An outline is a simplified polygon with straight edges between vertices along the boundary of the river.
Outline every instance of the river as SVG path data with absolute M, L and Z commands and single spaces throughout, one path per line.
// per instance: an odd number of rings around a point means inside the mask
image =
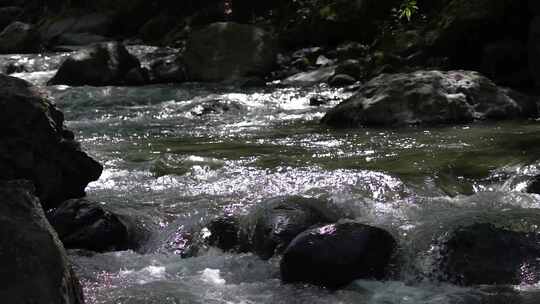
M 467 288 L 439 282 L 435 277 L 433 241 L 453 227 L 474 222 L 519 222 L 525 225 L 534 225 L 524 219 L 540 214 L 540 196 L 523 192 L 530 178 L 540 173 L 540 125 L 535 121 L 484 123 L 426 128 L 332 130 L 320 126 L 318 122 L 325 112 L 353 93 L 318 85 L 305 88 L 268 87 L 253 90 L 221 85 L 184 84 L 135 87 L 90 87 L 44 86 L 67 53 L 42 55 L 5 55 L 0 57 L 0 63 L 15 62 L 24 65 L 29 72 L 13 74 L 43 88 L 65 114 L 67 126 L 74 131 L 85 150 L 103 164 L 105 169 L 100 179 L 87 187 L 88 198 L 149 216 L 155 226 L 153 235 L 141 253 L 127 251 L 90 255 L 70 250 L 70 257 L 81 280 L 88 304 L 187 303 L 307 303 L 426 304 L 463 303 L 540 303 L 540 284 L 498 287 L 484 286 Z M 183 258 L 178 254 L 181 245 L 169 240 L 224 212 L 246 210 L 268 198 L 282 195 L 298 195 L 330 199 L 333 206 L 351 218 L 387 229 L 398 239 L 403 258 L 399 271 L 391 282 L 357 281 L 336 293 L 306 285 L 283 285 L 279 278 L 279 258 L 264 261 L 251 254 L 224 253 L 215 248 L 197 257 Z M 311 97 L 327 100 L 323 106 L 310 106 Z M 143 54 L 152 48 L 140 47 L 136 50 Z

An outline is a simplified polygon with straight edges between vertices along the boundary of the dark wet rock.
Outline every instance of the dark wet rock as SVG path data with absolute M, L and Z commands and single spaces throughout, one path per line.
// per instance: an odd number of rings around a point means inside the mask
M 215 247 L 219 248 L 225 251 L 232 251 L 236 249 L 239 244 L 240 230 L 240 225 L 239 220 L 237 217 L 229 215 L 216 218 L 210 221 L 207 227 L 211 234 L 209 235 L 208 240 L 208 244 Z
M 343 102 L 327 113 L 321 123 L 334 127 L 389 126 L 416 124 L 428 124 L 461 123 L 484 119 L 505 119 L 531 117 L 537 116 L 537 107 L 536 100 L 511 90 L 498 87 L 489 79 L 476 72 L 468 71 L 419 71 L 411 73 L 384 74 L 377 77 L 364 84 L 354 96 Z
M 527 187 L 526 192 L 531 193 L 540 194 L 540 176 L 535 176 L 537 177 L 534 177 Z
M 262 29 L 253 26 L 224 22 L 211 24 L 200 30 L 193 32 L 187 44 L 185 59 L 189 80 L 211 82 L 233 80 L 247 76 L 264 76 L 270 72 L 275 64 L 275 58 L 277 50 L 272 38 Z
M 361 78 L 363 75 L 364 77 L 365 69 L 363 65 L 359 60 L 353 59 L 348 59 L 338 64 L 337 68 L 336 66 L 335 74 L 342 74 L 349 75 L 355 78 Z
M 113 21 L 113 15 L 106 13 L 93 13 L 81 15 L 75 11 L 70 14 L 66 14 L 66 17 L 58 17 L 52 18 L 41 25 L 39 30 L 44 40 L 53 45 L 62 44 L 70 45 L 72 43 L 65 43 L 65 40 L 74 40 L 83 43 L 83 38 L 86 39 L 106 36 L 111 33 Z
M 0 31 L 2 30 L 11 23 L 17 20 L 18 16 L 22 13 L 22 9 L 20 7 L 14 6 L 8 6 L 6 7 L 0 7 Z
M 0 285 L 0 296 L 3 303 L 17 304 L 38 303 L 78 304 L 84 304 L 83 292 L 78 280 L 69 263 L 65 250 L 56 234 L 46 219 L 39 201 L 33 194 L 33 187 L 31 182 L 19 181 L 0 182 Z
M 281 254 L 292 239 L 302 232 L 318 224 L 334 222 L 343 215 L 330 206 L 328 201 L 310 198 L 305 198 L 297 196 L 285 196 L 270 199 L 262 202 L 256 206 L 248 214 L 229 214 L 215 218 L 205 225 L 204 229 L 200 232 L 184 233 L 182 240 L 188 240 L 180 242 L 184 248 L 188 248 L 191 253 L 198 253 L 207 246 L 213 246 L 226 251 L 241 252 L 252 252 L 264 259 L 268 259 L 277 254 Z
M 319 106 L 324 105 L 329 103 L 329 99 L 321 96 L 312 96 L 314 97 L 310 97 L 309 104 L 311 106 Z
M 480 223 L 461 227 L 447 234 L 439 240 L 438 244 L 440 248 L 440 269 L 444 275 L 443 279 L 457 284 L 466 285 L 489 284 L 529 284 L 536 283 L 540 278 L 540 263 L 537 258 L 540 254 L 540 237 L 537 233 L 514 230 L 509 228 L 499 227 L 489 223 Z
M 5 28 L 0 34 L 0 54 L 13 53 L 38 53 L 41 49 L 41 40 L 38 32 L 32 25 L 20 22 L 13 22 Z
M 85 188 L 89 182 L 99 179 L 103 167 L 81 150 L 79 145 L 74 139 L 74 134 L 64 128 L 64 121 L 63 114 L 35 88 L 25 81 L 17 78 L 0 75 L 0 121 L 2 125 L 0 132 L 0 180 L 15 179 L 30 179 L 35 183 L 38 195 L 45 209 L 53 207 L 59 203 L 71 198 L 81 197 L 85 195 Z
M 260 207 L 256 208 L 252 214 L 248 215 L 247 222 L 247 227 L 243 227 L 242 232 L 247 234 L 244 238 L 249 244 L 248 249 L 264 259 L 268 259 L 277 254 L 281 254 L 292 240 L 299 234 L 314 225 L 332 222 L 336 220 L 340 217 L 328 207 L 328 202 L 322 200 L 292 196 L 293 197 L 278 197 L 261 203 Z
M 82 199 L 72 199 L 63 203 L 55 209 L 50 211 L 47 216 L 51 224 L 58 234 L 65 247 L 69 249 L 84 249 L 99 252 L 133 249 L 131 250 L 138 250 L 148 238 L 149 234 L 149 227 L 145 227 L 147 221 L 139 213 L 126 209 L 122 210 L 116 210 L 103 203 L 94 202 Z
M 1 69 L 0 72 L 2 72 L 8 75 L 16 73 L 26 72 L 27 71 L 25 65 L 17 62 L 11 62 L 2 67 L 2 71 Z
M 382 279 L 387 276 L 391 260 L 395 252 L 397 244 L 391 234 L 382 229 L 354 222 L 341 222 L 339 223 L 313 228 L 302 233 L 291 242 L 283 254 L 280 267 L 282 279 L 285 283 L 305 282 L 334 289 L 342 287 L 357 279 Z
M 332 77 L 329 81 L 329 85 L 336 87 L 340 87 L 347 86 L 354 84 L 357 80 L 355 78 L 349 75 L 343 74 L 337 74 Z
M 151 81 L 155 83 L 179 83 L 183 82 L 187 80 L 187 76 L 186 67 L 181 57 L 179 57 L 176 55 L 170 55 L 164 58 L 160 58 L 151 63 L 150 69 L 151 77 Z
M 114 42 L 97 44 L 81 50 L 72 55 L 63 62 L 55 76 L 49 81 L 48 85 L 57 85 L 61 84 L 74 86 L 91 85 L 95 86 L 118 85 L 126 84 L 126 74 L 133 69 L 140 68 L 140 64 L 137 58 L 130 54 L 122 44 Z
M 281 82 L 285 85 L 296 86 L 309 86 L 321 83 L 327 82 L 335 73 L 335 66 L 330 66 L 328 67 L 323 67 L 312 71 L 302 72 L 293 75 L 288 77 Z
M 146 68 L 136 67 L 137 68 L 133 68 L 127 72 L 124 78 L 124 82 L 126 85 L 137 86 L 148 84 L 150 80 L 149 72 Z

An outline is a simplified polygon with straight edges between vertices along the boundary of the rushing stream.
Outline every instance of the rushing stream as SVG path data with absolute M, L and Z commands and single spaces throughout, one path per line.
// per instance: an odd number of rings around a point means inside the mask
M 88 198 L 152 217 L 154 234 L 141 254 L 130 251 L 88 255 L 75 251 L 70 252 L 90 304 L 135 303 L 375 303 L 386 304 L 409 303 L 540 303 L 540 285 L 465 288 L 439 282 L 434 278 L 432 241 L 449 229 L 458 225 L 483 221 L 528 224 L 527 217 L 540 213 L 540 196 L 523 192 L 530 178 L 540 173 L 540 125 L 534 121 L 487 123 L 430 128 L 368 129 L 337 131 L 321 127 L 318 122 L 327 110 L 349 96 L 350 92 L 326 87 L 242 89 L 228 86 L 191 84 L 135 87 L 44 87 L 65 54 L 1 56 L 0 63 L 10 62 L 26 66 L 26 72 L 14 74 L 44 88 L 65 114 L 68 127 L 73 130 L 85 149 L 105 166 L 101 180 L 88 185 Z M 334 292 L 306 285 L 283 285 L 279 278 L 279 259 L 263 261 L 251 254 L 224 253 L 214 249 L 194 258 L 182 258 L 169 240 L 173 236 L 201 224 L 227 210 L 246 210 L 265 199 L 280 195 L 297 195 L 326 198 L 348 217 L 387 229 L 398 239 L 403 257 L 402 266 L 391 282 L 357 281 L 346 289 Z M 321 106 L 310 106 L 311 97 L 329 101 Z M 139 48 L 137 52 L 144 54 L 146 48 Z

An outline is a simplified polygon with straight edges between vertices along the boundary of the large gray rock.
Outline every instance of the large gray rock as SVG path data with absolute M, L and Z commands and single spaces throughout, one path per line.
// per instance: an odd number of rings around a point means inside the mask
M 270 72 L 275 62 L 276 48 L 270 35 L 263 30 L 254 26 L 225 22 L 211 24 L 203 29 L 194 32 L 188 41 L 185 58 L 189 80 L 214 82 L 218 81 L 235 80 L 244 77 L 265 75 Z
M 53 227 L 57 232 L 65 247 L 69 249 L 84 249 L 99 252 L 133 249 L 134 250 L 141 248 L 142 244 L 149 236 L 150 222 L 142 215 L 132 210 L 126 209 L 120 210 L 116 210 L 104 203 L 94 202 L 83 199 L 73 199 L 65 202 L 47 214 L 47 217 Z
M 7 53 L 35 53 L 40 51 L 41 47 L 41 41 L 40 36 L 36 29 L 32 25 L 20 22 L 13 22 L 4 29 L 0 34 L 0 53 L 6 54 Z
M 50 208 L 67 199 L 84 196 L 86 186 L 90 182 L 98 179 L 102 170 L 102 166 L 81 150 L 79 145 L 74 139 L 73 133 L 65 129 L 63 114 L 35 88 L 25 81 L 17 78 L 0 75 L 0 151 L 0 180 L 21 179 L 30 179 L 36 184 L 37 194 L 41 200 L 44 208 Z
M 538 112 L 535 99 L 523 95 L 511 90 L 498 87 L 490 80 L 476 72 L 470 71 L 419 71 L 411 73 L 383 74 L 371 80 L 361 87 L 355 95 L 328 112 L 321 122 L 327 125 L 344 128 L 366 126 L 392 126 L 401 125 L 462 123 L 485 119 L 505 119 L 536 116 Z
M 22 181 L 12 181 L 10 182 L 0 182 L 0 286 L 0 297 L 3 303 L 18 304 L 39 303 L 72 304 L 84 304 L 82 289 L 69 263 L 64 249 L 56 234 L 45 217 L 39 201 L 34 195 L 31 183 Z
M 390 233 L 382 229 L 354 222 L 342 222 L 307 230 L 296 237 L 289 245 L 285 251 L 280 265 L 282 280 L 287 283 L 303 282 L 331 288 L 338 288 L 346 285 L 357 279 L 383 279 L 388 275 L 389 265 L 397 247 L 397 243 Z
M 48 85 L 57 85 L 61 84 L 74 86 L 91 85 L 95 86 L 118 85 L 122 85 L 127 83 L 126 76 L 132 69 L 140 69 L 140 63 L 137 58 L 130 54 L 122 44 L 114 42 L 94 44 L 92 46 L 81 50 L 72 55 L 63 62 L 55 76 L 49 81 Z

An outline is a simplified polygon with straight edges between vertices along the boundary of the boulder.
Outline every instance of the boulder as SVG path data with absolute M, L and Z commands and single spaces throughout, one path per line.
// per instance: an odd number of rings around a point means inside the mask
M 411 73 L 383 74 L 371 80 L 362 86 L 357 93 L 328 112 L 322 120 L 323 124 L 334 127 L 344 128 L 366 126 L 385 126 L 431 124 L 464 123 L 484 119 L 505 119 L 525 117 L 532 117 L 538 114 L 536 100 L 511 90 L 498 87 L 489 79 L 476 72 L 470 71 L 433 71 L 419 71 Z
M 439 267 L 444 275 L 444 279 L 460 285 L 495 284 L 510 284 L 514 285 L 525 284 L 535 284 L 540 278 L 540 262 L 538 258 L 540 254 L 540 236 L 534 232 L 530 233 L 503 227 L 498 227 L 490 223 L 479 223 L 471 225 L 460 227 L 442 237 L 438 242 L 440 262 Z
M 83 292 L 79 282 L 69 263 L 65 250 L 53 229 L 47 221 L 39 201 L 33 194 L 33 187 L 31 182 L 19 181 L 0 182 L 0 285 L 0 297 L 4 303 L 16 304 L 39 303 L 84 304 Z
M 281 254 L 292 240 L 299 234 L 317 224 L 322 224 L 335 221 L 339 217 L 333 212 L 329 210 L 327 202 L 322 200 L 307 198 L 296 196 L 289 197 L 279 197 L 271 199 L 261 203 L 248 217 L 246 221 L 247 227 L 241 228 L 241 233 L 247 234 L 240 237 L 240 239 L 248 242 L 249 251 L 253 252 L 263 259 L 268 259 L 277 254 Z
M 185 235 L 189 235 L 188 246 L 182 245 L 197 253 L 205 246 L 215 246 L 225 251 L 242 252 L 252 252 L 264 259 L 268 259 L 277 254 L 281 254 L 294 237 L 315 225 L 334 222 L 342 216 L 329 205 L 329 202 L 322 200 L 297 196 L 283 196 L 269 199 L 258 204 L 247 214 L 238 215 L 230 214 L 215 218 L 205 225 L 203 232 L 195 231 Z
M 143 216 L 134 211 L 124 210 L 115 210 L 106 204 L 80 199 L 72 199 L 63 203 L 55 209 L 50 211 L 47 216 L 51 224 L 58 234 L 65 247 L 69 249 L 84 249 L 99 252 L 133 249 L 138 250 L 149 235 L 147 224 Z
M 186 67 L 189 80 L 211 82 L 235 80 L 247 76 L 263 76 L 270 73 L 275 63 L 276 47 L 271 36 L 258 27 L 227 22 L 212 23 L 199 31 L 194 31 L 188 41 L 185 56 Z
M 79 145 L 74 139 L 73 133 L 65 129 L 63 115 L 44 95 L 24 80 L 0 74 L 0 121 L 2 125 L 0 132 L 0 180 L 19 179 L 28 179 L 33 181 L 37 189 L 37 194 L 45 208 L 51 208 L 67 199 L 85 196 L 85 186 L 90 182 L 98 179 L 102 170 L 102 166 L 82 151 Z
M 41 47 L 41 40 L 38 32 L 32 25 L 20 22 L 13 22 L 4 29 L 0 34 L 0 54 L 13 53 L 36 53 L 40 51 Z
M 81 50 L 72 55 L 63 62 L 55 76 L 47 83 L 50 85 L 57 85 L 61 84 L 75 86 L 91 85 L 96 86 L 121 85 L 126 83 L 126 75 L 130 70 L 140 68 L 140 64 L 137 58 L 130 54 L 122 44 L 114 42 L 94 44 L 93 46 Z
M 181 58 L 175 55 L 171 55 L 164 58 L 161 58 L 151 63 L 150 67 L 151 81 L 154 83 L 180 83 L 186 81 L 187 77 L 186 72 L 186 67 Z
M 296 237 L 285 250 L 280 266 L 282 280 L 286 283 L 304 282 L 333 289 L 345 286 L 357 279 L 382 279 L 387 276 L 391 260 L 395 252 L 397 244 L 391 234 L 382 229 L 355 222 L 340 222 L 307 230 Z
M 356 80 L 355 78 L 349 75 L 343 74 L 337 74 L 332 77 L 329 81 L 329 85 L 335 87 L 339 87 L 348 86 L 353 84 L 357 81 Z
M 336 68 L 335 73 L 336 75 L 341 74 L 349 75 L 357 79 L 363 77 L 365 73 L 365 68 L 362 63 L 358 60 L 352 59 L 348 59 L 338 64 Z
M 219 248 L 225 251 L 233 251 L 238 248 L 239 242 L 240 228 L 240 224 L 237 217 L 231 216 L 229 215 L 216 218 L 210 221 L 207 227 L 211 234 L 209 235 L 208 240 L 208 244 L 215 247 Z
M 529 183 L 526 189 L 526 192 L 529 193 L 540 194 L 540 176 L 535 176 Z

